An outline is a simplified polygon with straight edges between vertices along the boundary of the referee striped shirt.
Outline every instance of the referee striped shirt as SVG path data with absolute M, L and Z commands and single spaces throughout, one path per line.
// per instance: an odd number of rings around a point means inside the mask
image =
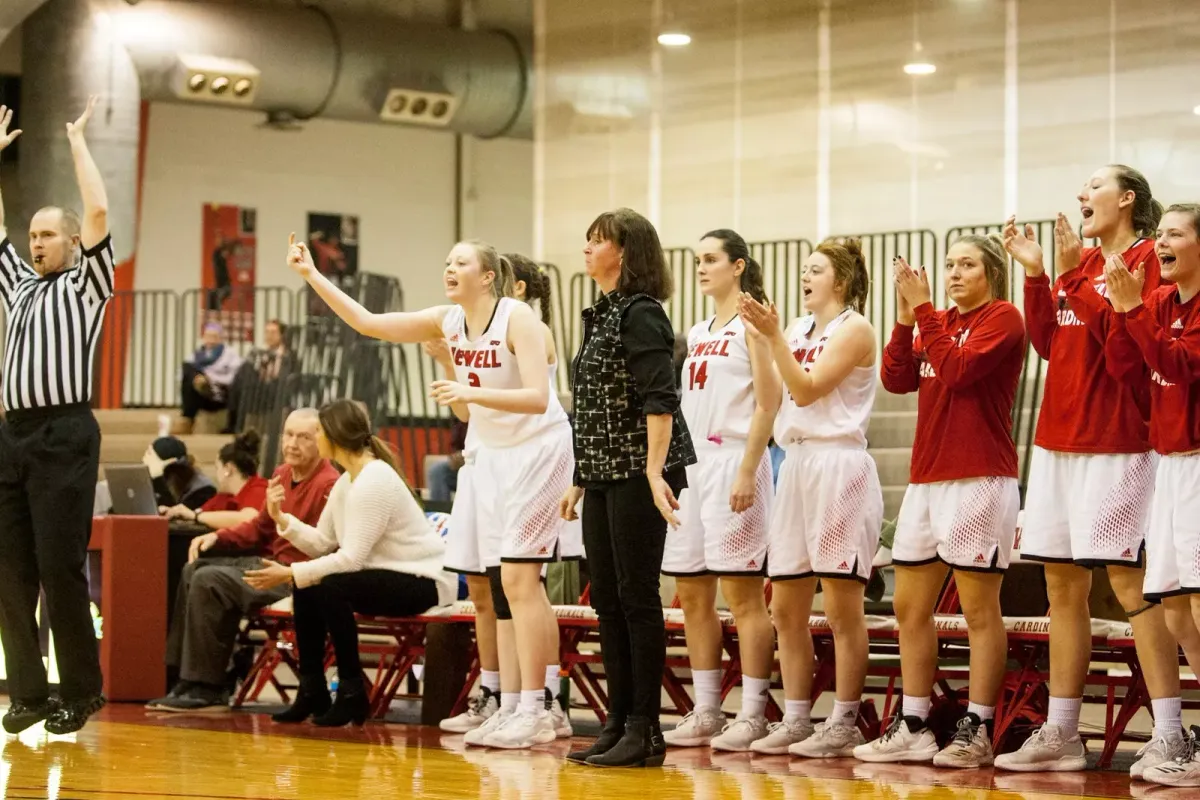
M 20 257 L 9 239 L 0 242 L 0 297 L 8 314 L 3 368 L 3 405 L 8 410 L 25 410 L 91 401 L 93 358 L 106 307 L 114 291 L 114 255 L 109 235 L 101 243 L 83 252 L 82 266 L 41 277 Z

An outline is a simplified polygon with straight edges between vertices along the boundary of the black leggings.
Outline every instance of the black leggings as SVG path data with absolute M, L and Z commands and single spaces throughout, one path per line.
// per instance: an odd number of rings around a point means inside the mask
M 633 715 L 656 721 L 659 717 L 662 679 L 665 665 L 665 631 L 660 592 L 660 576 L 667 526 L 654 503 L 647 478 L 639 476 L 625 480 L 589 486 L 585 491 L 582 516 L 583 534 L 591 580 L 590 603 L 598 614 L 602 654 L 609 697 L 609 713 L 619 721 Z M 666 476 L 676 494 L 686 483 L 683 469 Z
M 434 579 L 379 569 L 329 575 L 316 585 L 293 591 L 293 609 L 301 678 L 323 679 L 326 635 L 332 640 L 338 668 L 339 685 L 349 688 L 363 686 L 355 613 L 377 616 L 406 617 L 424 612 L 439 603 Z

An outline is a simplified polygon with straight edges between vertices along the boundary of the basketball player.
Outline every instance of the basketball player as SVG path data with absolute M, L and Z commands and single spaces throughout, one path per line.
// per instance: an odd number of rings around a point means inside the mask
M 715 750 L 748 751 L 752 743 L 767 734 L 766 706 L 773 663 L 774 633 L 766 608 L 763 581 L 769 508 L 773 492 L 771 466 L 765 450 L 780 399 L 780 383 L 762 338 L 749 341 L 738 311 L 739 292 L 745 292 L 760 302 L 765 301 L 762 267 L 752 258 L 742 237 L 730 229 L 707 232 L 695 250 L 699 290 L 715 302 L 716 316 L 695 325 L 687 335 L 688 354 L 683 365 L 681 406 L 699 461 L 688 467 L 687 488 L 679 495 L 681 528 L 667 532 L 662 572 L 675 577 L 682 610 L 697 705 L 675 729 L 663 735 L 668 746 L 711 746 Z M 721 709 L 721 676 L 722 630 L 716 608 L 718 579 L 737 624 L 742 670 L 742 708 L 736 720 L 727 727 Z
M 881 532 L 883 504 L 876 464 L 866 449 L 866 433 L 876 390 L 876 340 L 873 328 L 863 315 L 870 280 L 858 241 L 824 242 L 806 259 L 802 280 L 805 314 L 783 333 L 776 310 L 743 293 L 740 308 L 748 333 L 764 335 L 786 392 L 773 430 L 776 441 L 786 449 L 768 533 L 768 573 L 773 585 L 772 615 L 779 639 L 779 655 L 786 702 L 785 718 L 751 746 L 755 752 L 816 758 L 848 756 L 864 740 L 856 725 L 867 663 L 868 643 L 864 615 L 864 593 Z M 825 612 L 833 633 L 836 658 L 836 698 L 831 716 L 813 730 L 810 702 L 814 668 L 809 617 L 818 578 L 823 587 Z
M 914 271 L 903 258 L 896 259 L 897 321 L 884 355 L 881 375 L 884 388 L 897 395 L 918 391 L 918 413 L 909 484 L 898 518 L 893 550 L 896 580 L 894 605 L 898 624 L 903 694 L 902 705 L 881 737 L 855 749 L 855 757 L 869 762 L 932 761 L 936 766 L 975 768 L 993 764 L 991 733 L 1007 657 L 1007 641 L 1000 610 L 1000 584 L 1010 560 L 1020 506 L 1016 449 L 1011 433 L 1012 409 L 1025 355 L 1025 329 L 1019 309 L 1007 301 L 1007 258 L 1000 237 L 962 236 L 946 252 L 945 281 L 952 308 L 935 311 L 925 270 Z M 969 705 L 952 740 L 941 753 L 928 723 L 937 661 L 937 637 L 932 614 L 950 568 L 954 574 L 968 628 L 970 651 Z
M 1007 250 L 1026 270 L 1024 297 L 1026 324 L 1032 345 L 1049 364 L 1031 461 L 1021 547 L 1022 558 L 1044 562 L 1050 609 L 1050 695 L 1047 721 L 1018 751 L 995 758 L 997 768 L 1025 772 L 1083 770 L 1086 752 L 1077 731 L 1091 649 L 1089 601 L 1092 568 L 1105 565 L 1114 593 L 1129 617 L 1155 715 L 1155 736 L 1131 770 L 1133 777 L 1183 749 L 1177 646 L 1165 625 L 1162 608 L 1143 600 L 1144 546 L 1157 457 L 1150 451 L 1148 422 L 1134 386 L 1112 379 L 1104 365 L 1104 343 L 1115 313 L 1108 301 L 1104 265 L 1108 256 L 1118 255 L 1129 268 L 1145 263 L 1144 297 L 1160 284 L 1160 269 L 1152 238 L 1162 213 L 1144 176 L 1127 166 L 1113 165 L 1096 170 L 1079 194 L 1083 236 L 1099 239 L 1101 246 L 1087 249 L 1062 213 L 1055 226 L 1058 277 L 1052 289 L 1044 268 L 1042 251 L 1028 225 L 1023 235 L 1011 218 L 1003 231 Z
M 1163 604 L 1168 628 L 1184 649 L 1193 672 L 1200 676 L 1200 660 L 1195 646 L 1200 636 L 1200 383 L 1200 235 L 1200 204 L 1181 204 L 1168 207 L 1157 230 L 1156 249 L 1164 278 L 1175 283 L 1157 288 L 1143 303 L 1142 293 L 1145 271 L 1140 264 L 1132 275 L 1119 259 L 1109 258 L 1104 276 L 1116 314 L 1106 342 L 1105 357 L 1110 374 L 1148 386 L 1151 401 L 1150 440 L 1160 458 L 1156 471 L 1154 500 L 1147 536 L 1146 600 Z M 1142 777 L 1149 781 L 1172 786 L 1200 787 L 1200 751 L 1196 747 L 1200 726 L 1193 726 L 1186 746 L 1172 759 L 1144 769 Z
M 448 339 L 457 379 L 432 382 L 431 394 L 441 405 L 467 404 L 478 443 L 473 490 L 481 541 L 499 541 L 500 585 L 492 584 L 498 620 L 505 617 L 504 603 L 510 606 L 515 635 L 509 644 L 515 652 L 520 676 L 519 707 L 505 706 L 477 731 L 489 728 L 482 744 L 509 749 L 521 749 L 555 740 L 555 725 L 544 683 L 547 665 L 557 660 L 545 647 L 552 611 L 540 582 L 541 566 L 558 558 L 560 523 L 556 503 L 570 485 L 574 463 L 569 422 L 556 394 L 551 391 L 548 370 L 557 360 L 553 344 L 529 307 L 512 297 L 512 265 L 483 242 L 460 242 L 449 252 L 444 273 L 447 297 L 455 303 L 409 313 L 372 314 L 347 296 L 316 270 L 306 246 L 291 243 L 288 262 L 329 306 L 358 333 L 394 342 L 421 342 L 438 338 Z M 498 642 L 502 665 L 506 662 L 504 637 Z
M 477 646 L 481 667 L 481 693 L 464 713 L 440 722 L 443 731 L 468 734 L 465 740 L 467 744 L 482 745 L 492 729 L 481 729 L 505 700 L 500 684 L 502 671 L 510 674 L 509 708 L 519 699 L 520 673 L 515 650 L 506 644 L 512 640 L 511 619 L 507 602 L 502 599 L 500 605 L 506 618 L 499 633 L 493 598 L 493 587 L 502 595 L 504 587 L 497 581 L 500 566 L 497 541 L 480 541 L 479 531 L 491 529 L 487 524 L 480 526 L 474 492 L 474 463 L 479 445 L 470 425 L 454 502 L 447 552 L 447 569 L 466 574 L 469 594 L 476 606 L 475 625 Z M 513 268 L 515 298 L 532 306 L 536 300 L 547 342 L 553 342 L 549 326 L 551 312 L 549 281 L 534 262 L 519 253 L 504 254 Z M 545 687 L 551 698 L 559 694 L 559 665 L 554 657 L 559 651 L 559 631 L 556 619 L 550 616 L 546 632 L 546 647 L 553 660 L 546 668 Z M 582 553 L 582 531 L 579 522 L 564 524 L 559 537 L 562 558 L 579 558 Z M 565 708 L 565 700 L 559 696 L 550 706 L 557 738 L 569 738 L 573 733 Z M 425 343 L 425 347 L 451 376 L 455 365 L 445 339 Z M 469 420 L 469 409 L 458 403 L 453 410 L 464 421 Z M 506 642 L 502 649 L 508 658 L 503 670 L 496 641 Z M 555 388 L 556 363 L 549 368 L 551 391 Z

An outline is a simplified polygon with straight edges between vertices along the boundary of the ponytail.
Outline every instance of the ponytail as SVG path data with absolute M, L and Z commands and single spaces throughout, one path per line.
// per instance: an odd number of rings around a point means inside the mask
M 1153 198 L 1148 181 L 1141 172 L 1123 164 L 1117 164 L 1110 167 L 1115 171 L 1118 184 L 1122 192 L 1134 192 L 1134 201 L 1131 211 L 1131 222 L 1135 233 L 1141 238 L 1155 238 L 1158 225 L 1164 212 L 1162 204 Z
M 409 484 L 397 460 L 394 452 L 388 444 L 378 436 L 371 434 L 366 447 L 376 459 L 385 463 L 394 470 L 419 505 L 424 508 L 422 499 L 418 492 Z
M 542 268 L 526 256 L 516 253 L 506 253 L 502 257 L 507 258 L 511 264 L 513 270 L 514 282 L 521 281 L 525 283 L 526 287 L 524 301 L 531 306 L 533 300 L 537 300 L 542 322 L 549 327 L 552 319 L 551 298 L 551 284 L 548 276 Z
M 767 297 L 764 286 L 764 274 L 762 266 L 751 256 L 748 245 L 740 234 L 730 229 L 716 229 L 703 235 L 700 239 L 713 238 L 721 241 L 723 251 L 732 264 L 743 261 L 743 270 L 739 277 L 739 290 L 748 294 L 761 303 L 767 303 Z
M 461 243 L 469 245 L 475 250 L 483 273 L 492 272 L 495 277 L 491 286 L 493 295 L 497 298 L 512 297 L 515 285 L 513 266 L 508 258 L 500 255 L 494 246 L 481 240 L 470 240 Z
M 864 313 L 869 295 L 870 281 L 869 274 L 859 239 L 826 239 L 815 250 L 830 260 L 834 271 L 835 285 L 840 282 L 844 288 L 843 302 L 860 314 Z
M 751 256 L 744 257 L 745 267 L 740 277 L 740 289 L 751 296 L 760 303 L 767 304 L 767 297 L 764 285 L 764 272 L 760 264 Z

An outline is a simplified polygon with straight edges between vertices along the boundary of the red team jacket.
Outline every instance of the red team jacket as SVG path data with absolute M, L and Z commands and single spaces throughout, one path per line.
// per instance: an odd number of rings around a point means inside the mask
M 1014 399 L 1024 360 L 1025 327 L 1019 310 L 1012 304 L 999 299 L 961 316 L 955 308 L 937 312 L 930 303 L 913 309 L 920 335 L 914 340 L 914 327 L 897 324 L 882 357 L 881 380 L 888 392 L 900 394 L 919 390 L 916 434 L 912 454 L 910 483 L 928 483 L 991 476 L 1017 477 L 1017 452 L 1011 434 Z
M 1129 384 L 1148 388 L 1151 407 L 1149 435 L 1154 450 L 1163 455 L 1200 451 L 1200 296 L 1193 297 L 1186 303 L 1181 303 L 1174 285 L 1163 285 L 1151 294 L 1140 307 L 1126 314 L 1115 314 L 1106 342 L 1105 359 L 1110 375 Z
M 1113 454 L 1147 452 L 1150 448 L 1145 395 L 1134 384 L 1113 378 L 1105 364 L 1105 348 L 1110 328 L 1117 316 L 1108 301 L 1104 275 L 1104 258 L 1099 248 L 1084 249 L 1079 267 L 1059 278 L 1052 293 L 1048 275 L 1025 279 L 1025 321 L 1033 348 L 1050 363 L 1034 444 L 1048 450 L 1073 453 Z M 1139 240 L 1122 255 L 1130 270 L 1143 263 L 1146 275 L 1143 299 L 1149 297 L 1161 284 L 1159 263 L 1152 240 Z

